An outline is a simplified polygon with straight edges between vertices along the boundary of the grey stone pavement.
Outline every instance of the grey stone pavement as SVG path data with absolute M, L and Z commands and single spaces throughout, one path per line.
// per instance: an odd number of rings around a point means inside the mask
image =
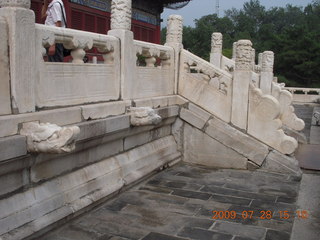
M 152 176 L 140 184 L 136 185 L 77 218 L 37 239 L 48 240 L 137 240 L 176 240 L 191 239 L 244 240 L 256 239 L 275 240 L 289 240 L 293 229 L 294 221 L 297 216 L 296 210 L 305 210 L 297 205 L 300 183 L 290 176 L 256 171 L 234 170 L 215 170 L 181 163 L 173 167 Z M 298 227 L 304 224 L 311 224 L 301 218 Z M 304 228 L 297 228 L 296 232 L 303 233 Z M 221 214 L 216 216 L 214 211 Z M 314 182 L 319 186 L 320 182 Z M 312 240 L 312 238 L 302 238 Z M 217 219 L 213 219 L 215 215 Z

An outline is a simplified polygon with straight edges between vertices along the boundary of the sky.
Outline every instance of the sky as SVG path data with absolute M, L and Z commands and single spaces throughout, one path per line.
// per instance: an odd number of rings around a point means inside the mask
M 187 6 L 179 10 L 175 10 L 165 9 L 161 16 L 163 20 L 162 27 L 166 26 L 166 22 L 169 15 L 173 14 L 177 14 L 182 16 L 184 20 L 184 26 L 194 26 L 194 20 L 213 13 L 216 13 L 216 0 L 192 0 Z M 272 7 L 284 7 L 288 4 L 304 7 L 313 1 L 311 0 L 260 0 L 260 4 L 264 6 L 268 9 Z M 241 9 L 244 3 L 250 0 L 219 0 L 219 6 L 220 4 L 219 17 L 223 16 L 224 11 L 232 8 Z

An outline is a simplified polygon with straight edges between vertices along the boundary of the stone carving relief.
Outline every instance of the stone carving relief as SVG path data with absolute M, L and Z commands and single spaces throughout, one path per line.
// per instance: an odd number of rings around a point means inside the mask
M 171 63 L 170 59 L 173 52 L 173 48 L 167 49 L 170 47 L 161 47 L 157 45 L 136 41 L 135 44 L 135 48 L 137 59 L 137 66 L 140 66 L 139 57 L 139 56 L 143 56 L 147 67 L 155 67 L 155 64 L 157 60 L 157 58 L 161 60 L 161 66 L 165 68 L 170 67 Z
M 31 122 L 23 123 L 22 129 L 20 130 L 20 134 L 27 137 L 27 148 L 29 152 L 42 153 L 67 153 L 73 151 L 75 148 L 75 142 L 80 132 L 79 126 L 61 127 L 55 124 L 47 123 Z
M 278 101 L 273 97 L 269 95 L 264 95 L 260 89 L 254 87 L 253 84 L 250 84 L 249 103 L 248 126 L 248 133 L 253 136 L 277 150 L 284 154 L 290 154 L 294 152 L 298 145 L 297 141 L 293 138 L 286 135 L 282 129 L 282 122 L 279 117 L 280 117 L 280 106 Z
M 211 43 L 211 53 L 221 53 L 222 49 L 223 39 L 223 37 L 221 33 L 216 32 L 212 34 Z
M 183 18 L 179 15 L 170 15 L 168 18 L 167 28 L 166 43 L 178 43 L 182 45 L 183 26 Z
M 266 72 L 273 72 L 274 58 L 274 53 L 271 51 L 266 51 L 262 53 L 261 58 L 261 71 Z
M 111 29 L 121 29 L 131 31 L 131 27 L 132 5 L 131 0 L 112 0 L 111 7 Z
M 289 91 L 281 89 L 285 86 L 277 83 L 272 82 L 272 96 L 276 98 L 279 102 L 280 106 L 280 118 L 284 125 L 292 129 L 297 131 L 301 131 L 305 126 L 305 124 L 303 120 L 298 118 L 294 112 L 294 108 L 292 105 L 292 101 L 293 97 L 291 93 Z
M 243 70 L 248 71 L 252 70 L 253 63 L 252 65 L 253 53 L 252 45 L 251 41 L 247 40 L 239 40 L 236 45 L 236 50 L 235 69 L 238 70 Z
M 128 109 L 128 111 L 130 114 L 131 115 L 130 122 L 132 126 L 138 126 L 151 125 L 155 125 L 161 122 L 162 118 L 157 114 L 156 114 L 155 110 L 149 107 L 132 107 Z
M 29 0 L 0 0 L 0 7 L 18 7 L 25 8 L 29 9 L 30 7 L 31 1 Z
M 191 73 L 191 70 L 196 72 L 197 73 L 201 76 L 203 80 L 208 82 L 210 86 L 214 87 L 222 93 L 226 95 L 227 95 L 231 84 L 231 79 L 226 76 L 215 67 L 211 64 L 204 60 L 192 54 L 185 50 L 184 50 L 182 54 L 182 59 L 184 66 L 184 71 L 187 73 Z

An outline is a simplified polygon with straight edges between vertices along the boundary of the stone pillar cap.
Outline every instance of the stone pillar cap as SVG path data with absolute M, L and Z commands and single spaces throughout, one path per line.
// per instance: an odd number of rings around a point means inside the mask
M 0 7 L 17 7 L 30 9 L 31 3 L 31 1 L 29 0 L 0 0 Z

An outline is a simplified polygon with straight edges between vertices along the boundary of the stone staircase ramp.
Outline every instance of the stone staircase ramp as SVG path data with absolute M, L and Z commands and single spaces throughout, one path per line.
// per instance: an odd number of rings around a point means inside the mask
M 295 158 L 283 154 L 273 149 L 255 138 L 231 125 L 221 120 L 207 111 L 198 106 L 192 102 L 188 102 L 190 103 L 180 110 L 180 119 L 173 125 L 173 134 L 183 152 L 185 162 L 219 168 L 250 169 L 259 169 L 273 172 L 277 172 L 291 174 L 300 178 L 301 176 L 301 171 Z

